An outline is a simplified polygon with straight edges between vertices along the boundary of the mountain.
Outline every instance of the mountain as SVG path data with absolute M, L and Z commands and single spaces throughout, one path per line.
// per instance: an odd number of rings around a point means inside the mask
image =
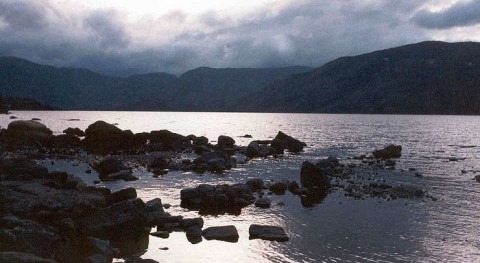
M 0 96 L 0 113 L 8 113 L 9 110 L 36 110 L 34 111 L 43 110 L 55 110 L 55 108 L 49 106 L 33 100 L 14 97 L 6 97 Z
M 282 79 L 293 74 L 308 71 L 312 69 L 307 67 L 267 68 L 259 69 L 217 69 L 202 67 L 187 72 L 179 77 L 165 73 L 156 73 L 133 75 L 126 78 L 105 76 L 85 69 L 69 68 L 58 68 L 34 63 L 23 59 L 12 57 L 0 57 L 0 94 L 15 97 L 29 98 L 58 108 L 70 110 L 168 110 L 191 111 L 218 111 L 225 110 L 237 101 L 238 97 L 257 92 L 272 81 Z
M 238 103 L 231 110 L 236 110 L 268 112 L 311 112 L 334 113 L 389 113 L 412 114 L 480 114 L 480 43 L 467 42 L 463 43 L 449 43 L 428 41 L 374 52 L 358 56 L 338 58 L 312 71 L 294 75 L 284 80 L 274 82 L 264 89 L 249 96 L 249 104 Z

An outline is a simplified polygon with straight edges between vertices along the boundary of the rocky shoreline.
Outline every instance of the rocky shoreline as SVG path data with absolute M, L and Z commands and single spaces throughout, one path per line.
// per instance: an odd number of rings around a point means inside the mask
M 259 178 L 232 185 L 221 184 L 217 185 L 201 184 L 193 188 L 183 188 L 180 193 L 182 207 L 199 212 L 199 218 L 185 218 L 166 213 L 161 200 L 157 198 L 146 202 L 138 198 L 135 188 L 128 188 L 113 192 L 106 188 L 87 186 L 79 177 L 62 172 L 50 172 L 36 161 L 52 156 L 85 161 L 100 175 L 97 182 L 117 180 L 129 181 L 138 179 L 132 172 L 133 167 L 143 167 L 155 177 L 161 176 L 171 171 L 186 171 L 198 173 L 223 173 L 253 158 L 280 157 L 286 152 L 301 153 L 306 144 L 281 132 L 272 140 L 254 140 L 247 146 L 237 146 L 233 137 L 219 136 L 216 144 L 209 143 L 208 138 L 192 135 L 184 136 L 165 130 L 134 134 L 102 121 L 95 122 L 84 131 L 77 128 L 67 128 L 62 135 L 53 135 L 52 131 L 38 121 L 12 121 L 7 129 L 0 130 L 0 142 L 2 149 L 2 158 L 0 162 L 0 262 L 112 262 L 113 258 L 122 258 L 145 249 L 150 235 L 167 238 L 172 231 L 183 231 L 190 242 L 194 244 L 205 240 L 213 239 L 231 242 L 238 240 L 238 233 L 234 225 L 203 228 L 203 215 L 240 214 L 242 208 L 252 205 L 261 208 L 270 208 L 271 202 L 267 195 L 289 193 L 298 196 L 303 207 L 310 207 L 321 202 L 332 191 L 343 191 L 345 196 L 356 199 L 377 198 L 388 200 L 399 198 L 431 198 L 425 191 L 415 186 L 393 185 L 368 179 L 368 171 L 387 171 L 395 168 L 395 159 L 401 156 L 401 146 L 390 145 L 383 149 L 374 151 L 371 156 L 354 157 L 350 163 L 341 163 L 335 156 L 313 162 L 304 161 L 299 170 L 299 181 L 289 181 L 267 182 Z M 288 241 L 288 234 L 280 226 L 264 226 L 252 223 L 249 230 L 250 237 L 281 242 Z

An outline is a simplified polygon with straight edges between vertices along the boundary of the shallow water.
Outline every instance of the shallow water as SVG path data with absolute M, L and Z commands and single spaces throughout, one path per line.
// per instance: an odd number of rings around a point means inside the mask
M 403 145 L 403 155 L 397 162 L 397 170 L 414 168 L 424 177 L 414 177 L 414 172 L 386 174 L 377 176 L 391 184 L 411 184 L 420 186 L 439 200 L 419 199 L 386 201 L 381 199 L 354 200 L 343 196 L 341 192 L 333 192 L 321 203 L 311 208 L 304 208 L 297 197 L 287 193 L 281 196 L 272 195 L 273 207 L 269 209 L 259 209 L 252 206 L 243 209 L 241 215 L 205 216 L 205 227 L 234 224 L 237 228 L 241 237 L 237 243 L 204 240 L 196 245 L 190 244 L 183 233 L 172 233 L 168 239 L 151 237 L 147 248 L 140 257 L 165 262 L 407 262 L 480 262 L 480 238 L 478 234 L 480 227 L 480 185 L 472 179 L 480 172 L 480 117 L 472 116 L 355 115 L 303 114 L 130 112 L 37 112 L 19 111 L 11 113 L 21 119 L 38 118 L 58 135 L 67 127 L 85 128 L 96 120 L 118 123 L 119 128 L 140 132 L 163 129 L 186 135 L 205 136 L 214 142 L 219 135 L 233 136 L 238 145 L 247 145 L 251 140 L 273 138 L 280 130 L 307 143 L 308 147 L 304 153 L 280 158 L 256 159 L 223 175 L 171 172 L 159 179 L 142 170 L 134 172 L 141 179 L 134 182 L 103 182 L 101 186 L 117 189 L 131 186 L 137 188 L 138 195 L 146 201 L 158 197 L 173 206 L 167 211 L 174 215 L 198 216 L 198 212 L 185 210 L 179 207 L 180 189 L 201 183 L 244 182 L 251 178 L 299 180 L 301 162 L 305 160 L 316 160 L 333 154 L 344 161 L 353 156 L 367 153 L 391 143 Z M 270 224 L 284 227 L 291 240 L 283 243 L 248 239 L 248 228 L 251 223 Z M 9 116 L 0 115 L 0 127 L 6 127 L 10 121 Z M 80 165 L 75 172 L 91 180 Z M 72 164 L 56 161 L 56 168 Z M 252 135 L 253 139 L 238 137 L 246 134 Z

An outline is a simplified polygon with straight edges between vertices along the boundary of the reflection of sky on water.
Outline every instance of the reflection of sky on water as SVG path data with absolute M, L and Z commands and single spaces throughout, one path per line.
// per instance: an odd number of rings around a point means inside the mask
M 236 243 L 204 240 L 196 245 L 190 244 L 183 233 L 173 233 L 168 239 L 150 238 L 149 249 L 142 257 L 156 259 L 161 262 L 319 262 L 350 262 L 367 261 L 382 262 L 423 261 L 474 262 L 480 258 L 480 239 L 477 234 L 480 227 L 480 187 L 472 178 L 480 172 L 480 118 L 472 116 L 343 115 L 301 114 L 202 113 L 86 112 L 13 112 L 21 119 L 39 118 L 57 134 L 67 127 L 77 127 L 84 129 L 96 120 L 118 123 L 120 128 L 138 132 L 165 129 L 185 135 L 191 134 L 207 136 L 211 141 L 223 134 L 234 137 L 238 145 L 247 145 L 251 140 L 272 138 L 280 130 L 307 143 L 309 147 L 301 155 L 288 155 L 282 158 L 257 159 L 221 175 L 200 175 L 171 172 L 164 177 L 156 178 L 145 172 L 137 172 L 138 181 L 126 183 L 112 182 L 99 184 L 116 189 L 131 186 L 137 188 L 139 197 L 148 200 L 158 197 L 173 206 L 168 211 L 174 215 L 180 214 L 186 217 L 196 217 L 199 213 L 179 207 L 179 193 L 182 188 L 195 186 L 201 183 L 214 184 L 244 182 L 251 178 L 262 178 L 266 180 L 299 180 L 300 162 L 335 155 L 344 160 L 355 155 L 367 153 L 388 143 L 402 144 L 404 154 L 397 162 L 397 170 L 412 168 L 424 176 L 419 178 L 403 173 L 390 174 L 383 178 L 390 183 L 420 185 L 439 201 L 397 200 L 388 202 L 376 199 L 354 200 L 345 197 L 339 192 L 331 194 L 321 203 L 311 208 L 303 208 L 299 198 L 288 193 L 282 196 L 269 196 L 273 201 L 273 208 L 263 210 L 249 205 L 239 216 L 227 215 L 204 217 L 205 226 L 236 225 L 241 239 Z M 290 237 L 290 241 L 282 243 L 248 239 L 248 228 L 252 223 L 282 225 Z M 0 126 L 5 127 L 11 120 L 3 114 L 0 118 Z M 237 137 L 246 134 L 252 135 L 253 139 Z M 77 118 L 81 121 L 66 121 Z

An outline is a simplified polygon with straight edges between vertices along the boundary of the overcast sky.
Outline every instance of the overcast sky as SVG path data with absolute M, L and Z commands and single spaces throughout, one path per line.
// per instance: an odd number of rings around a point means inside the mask
M 0 0 L 0 56 L 17 56 L 39 63 L 59 66 L 82 67 L 106 74 L 124 75 L 159 71 L 178 74 L 200 66 L 219 67 L 276 67 L 292 65 L 303 65 L 317 67 L 340 56 L 356 55 L 372 51 L 426 40 L 459 41 L 480 41 L 480 1 L 474 0 L 259 0 L 252 1 L 238 0 L 85 0 Z

